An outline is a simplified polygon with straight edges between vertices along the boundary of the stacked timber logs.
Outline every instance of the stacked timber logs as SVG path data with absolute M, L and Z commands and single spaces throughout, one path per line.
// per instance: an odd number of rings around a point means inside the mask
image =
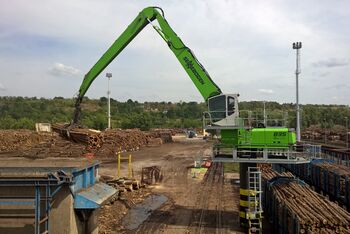
M 275 229 L 282 233 L 350 233 L 350 213 L 312 190 L 309 186 L 299 180 L 293 178 L 279 177 L 289 175 L 287 174 L 282 175 L 276 172 L 271 169 L 265 168 L 262 171 L 262 176 L 265 183 L 265 209 L 267 209 L 272 217 Z
M 24 150 L 30 148 L 52 136 L 52 134 L 48 133 L 40 133 L 40 134 L 33 131 L 22 129 L 20 130 L 0 130 L 0 152 L 5 152 L 19 150 Z
M 164 128 L 153 128 L 149 130 L 152 132 L 156 132 L 160 131 L 163 132 L 167 132 L 171 134 L 173 136 L 175 136 L 177 134 L 183 134 L 184 132 L 184 130 L 179 128 L 166 128 L 168 129 Z
M 161 143 L 172 142 L 172 132 L 168 130 L 160 130 L 162 129 L 153 130 L 147 133 L 142 132 L 138 129 L 127 129 L 129 130 L 112 129 L 102 132 L 90 129 L 78 128 L 74 128 L 67 130 L 66 125 L 62 124 L 52 124 L 52 129 L 56 132 L 70 140 L 78 143 L 82 143 L 88 146 L 88 150 L 96 150 L 102 147 L 98 154 L 106 154 L 114 153 L 119 150 L 128 151 L 138 150 L 142 146 L 148 145 L 148 143 L 154 143 L 153 139 L 161 138 Z
M 329 171 L 336 172 L 336 174 L 347 177 L 350 179 L 350 171 L 348 166 L 341 165 L 332 163 L 324 162 L 325 163 L 320 163 L 315 165 L 315 166 L 320 167 L 324 169 Z
M 52 124 L 52 129 L 56 132 L 65 137 L 77 143 L 82 143 L 86 145 L 88 150 L 94 150 L 98 149 L 102 146 L 103 142 L 103 137 L 100 131 L 95 130 L 91 129 L 79 128 L 74 128 L 67 130 L 66 125 L 64 124 Z
M 291 172 L 287 172 L 279 173 L 273 170 L 271 164 L 258 164 L 258 168 L 259 166 L 261 173 L 262 171 L 262 176 L 263 180 L 267 181 L 273 179 L 274 177 L 281 176 L 291 177 L 294 178 L 294 176 Z
M 141 131 L 138 129 L 129 129 L 125 130 L 115 129 L 110 129 L 103 132 L 98 131 L 90 129 L 81 128 L 77 128 L 67 129 L 65 124 L 52 124 L 52 129 L 56 132 L 65 137 L 73 141 L 78 143 L 82 143 L 88 145 L 92 149 L 96 149 L 101 148 L 103 144 L 110 145 L 106 148 L 121 148 L 124 150 L 134 150 L 146 145 L 153 139 L 161 139 L 161 143 L 167 143 L 172 142 L 172 136 L 174 132 L 168 129 L 155 129 L 150 131 L 146 133 Z
M 45 134 L 45 138 L 40 141 L 39 143 L 35 142 L 29 146 L 23 145 L 21 147 L 17 147 L 10 151 L 2 152 L 4 156 L 21 157 L 36 158 L 59 157 L 79 157 L 88 152 L 85 145 L 69 141 L 59 136 L 55 133 L 50 134 Z
M 89 152 L 86 148 L 86 146 L 84 145 L 69 141 L 60 137 L 56 136 L 56 138 L 55 138 L 50 141 L 43 143 L 37 145 L 25 151 L 20 152 L 19 156 L 34 158 L 58 157 L 80 157 L 85 153 Z
M 96 153 L 97 156 L 105 157 L 108 156 L 114 156 L 119 151 L 135 151 L 142 147 L 147 145 L 149 141 L 149 136 L 143 132 L 138 129 L 129 129 L 127 130 L 113 129 L 102 132 L 103 140 L 104 138 L 104 143 L 102 147 Z
M 151 138 L 160 138 L 162 141 L 162 143 L 168 143 L 173 142 L 172 136 L 174 132 L 168 129 L 153 129 L 148 133 Z
M 296 165 L 280 165 L 280 167 L 284 168 L 290 171 L 303 180 L 314 187 L 317 191 L 321 191 L 329 196 L 331 200 L 335 200 L 341 205 L 346 206 L 349 211 L 350 209 L 350 172 L 348 166 L 336 164 L 334 161 L 326 159 L 313 159 L 310 163 L 306 164 Z
M 0 152 L 17 156 L 31 157 L 35 158 L 54 157 L 79 157 L 88 153 L 92 153 L 96 156 L 101 157 L 114 157 L 118 151 L 135 151 L 144 146 L 159 145 L 165 142 L 172 142 L 171 132 L 163 130 L 154 130 L 150 132 L 144 132 L 137 129 L 120 130 L 116 129 L 108 130 L 102 132 L 90 129 L 76 128 L 67 129 L 65 124 L 52 124 L 53 133 L 38 133 L 28 130 L 0 130 Z

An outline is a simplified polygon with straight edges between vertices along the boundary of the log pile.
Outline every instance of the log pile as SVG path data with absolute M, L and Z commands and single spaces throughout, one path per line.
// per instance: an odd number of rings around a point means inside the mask
M 322 163 L 317 164 L 314 166 L 320 167 L 328 171 L 333 172 L 334 172 L 339 175 L 346 177 L 350 180 L 350 172 L 349 167 L 342 165 L 330 163 L 324 162 Z
M 149 141 L 149 136 L 145 133 L 137 129 L 120 130 L 118 129 L 111 129 L 103 132 L 102 134 L 104 141 L 103 145 L 96 153 L 97 156 L 103 157 L 107 157 L 115 155 L 119 150 L 124 151 L 135 151 L 142 147 L 147 145 Z
M 8 155 L 19 156 L 40 158 L 51 157 L 78 157 L 88 153 L 92 153 L 98 157 L 114 157 L 118 151 L 135 151 L 144 146 L 155 145 L 159 145 L 163 143 L 172 141 L 171 131 L 163 130 L 153 130 L 150 132 L 144 132 L 137 129 L 120 130 L 116 129 L 108 130 L 102 132 L 90 129 L 75 128 L 67 130 L 66 125 L 62 124 L 52 124 L 53 133 L 38 133 L 28 130 L 0 130 L 0 152 L 4 152 Z
M 34 158 L 60 157 L 80 157 L 85 153 L 89 152 L 84 144 L 76 143 L 68 140 L 61 137 L 54 133 L 51 137 L 40 143 L 35 145 L 32 147 L 25 150 L 20 151 L 16 152 L 16 156 Z
M 154 140 L 153 142 L 152 139 L 160 138 L 161 139 L 160 143 L 165 143 L 172 142 L 172 131 L 168 130 L 156 129 L 146 133 L 143 132 L 138 129 L 127 129 L 129 130 L 112 129 L 102 132 L 90 129 L 80 128 L 67 129 L 65 124 L 52 124 L 52 129 L 56 132 L 70 140 L 78 143 L 82 143 L 86 145 L 88 150 L 96 152 L 101 155 L 105 155 L 114 154 L 119 150 L 126 151 L 131 151 L 138 150 L 140 147 L 148 145 L 148 143 L 154 144 Z
M 91 150 L 90 151 L 98 149 L 103 145 L 103 137 L 100 131 L 95 130 L 91 129 L 81 128 L 74 128 L 67 130 L 66 125 L 64 124 L 52 124 L 52 130 L 56 132 L 70 140 L 74 141 L 73 142 L 85 144 L 87 146 L 87 150 Z
M 168 129 L 162 128 L 153 128 L 149 131 L 154 132 L 160 131 L 165 132 L 170 132 L 171 135 L 174 136 L 177 134 L 183 134 L 184 132 L 184 130 L 180 128 L 166 128 Z
M 273 179 L 274 177 L 281 176 L 292 177 L 292 178 L 296 177 L 290 172 L 287 172 L 279 173 L 273 170 L 271 164 L 258 164 L 258 168 L 259 166 L 261 173 L 262 171 L 262 179 L 266 181 Z
M 150 138 L 160 138 L 162 141 L 162 143 L 169 143 L 173 142 L 172 135 L 176 133 L 175 132 L 168 129 L 153 129 L 148 133 Z
M 350 214 L 345 210 L 334 203 L 328 200 L 323 196 L 313 191 L 310 187 L 305 184 L 301 183 L 296 180 L 291 179 L 276 183 L 270 184 L 269 189 L 266 189 L 268 199 L 273 199 L 275 202 L 267 202 L 267 206 L 271 206 L 276 202 L 278 205 L 275 209 L 274 215 L 277 220 L 275 220 L 279 225 L 288 224 L 299 224 L 300 233 L 350 233 Z M 262 176 L 265 181 L 267 181 L 277 176 L 286 176 L 289 174 L 279 174 L 271 169 L 265 168 L 262 171 Z M 294 225 L 288 225 L 285 233 L 297 233 Z
M 39 143 L 46 140 L 46 139 L 51 137 L 52 134 L 48 133 L 39 133 L 41 134 L 28 130 L 1 130 L 0 133 L 0 152 L 6 152 L 11 151 L 24 150 L 30 148 Z
M 334 127 L 325 129 L 318 125 L 311 125 L 311 126 L 303 130 L 301 134 L 302 134 L 302 139 L 305 139 L 313 141 L 315 140 L 318 141 L 324 141 L 325 137 L 325 133 L 326 134 L 327 140 L 338 143 L 345 143 L 346 141 L 346 133 L 347 131 L 345 127 L 340 125 L 335 125 Z

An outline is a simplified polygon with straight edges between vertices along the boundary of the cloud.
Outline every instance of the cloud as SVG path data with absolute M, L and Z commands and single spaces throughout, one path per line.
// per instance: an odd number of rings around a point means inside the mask
M 346 66 L 350 64 L 350 59 L 344 59 L 330 58 L 326 60 L 321 60 L 312 64 L 314 65 L 312 66 L 317 67 L 328 67 L 326 68 L 337 67 Z
M 345 84 L 337 84 L 327 87 L 330 89 L 337 89 L 335 90 L 344 89 L 349 89 L 350 87 L 349 85 Z
M 320 73 L 319 76 L 321 77 L 325 77 L 331 74 L 330 72 L 322 72 L 324 73 Z
M 302 71 L 301 80 L 302 101 L 306 103 L 334 103 L 332 96 L 344 96 L 343 100 L 338 99 L 336 103 L 350 103 L 350 97 L 347 93 L 347 88 L 326 88 L 332 85 L 346 83 L 350 69 L 345 63 L 350 63 L 349 50 L 350 29 L 348 26 L 350 1 L 337 1 L 337 5 L 330 1 L 319 1 L 315 0 L 299 2 L 295 1 L 253 1 L 201 0 L 185 1 L 174 4 L 174 1 L 161 1 L 167 19 L 170 25 L 188 47 L 192 49 L 218 86 L 226 93 L 239 92 L 243 99 L 274 99 L 281 102 L 294 101 L 294 86 L 295 52 L 291 47 L 293 41 L 302 41 L 301 60 Z M 12 0 L 0 7 L 0 82 L 6 85 L 10 95 L 54 97 L 58 96 L 71 97 L 81 83 L 81 79 L 74 79 L 80 69 L 84 74 L 119 36 L 145 6 L 147 1 L 107 1 L 103 4 L 97 1 L 55 1 L 37 0 L 38 4 L 27 4 L 22 0 Z M 120 100 L 135 99 L 159 101 L 202 100 L 201 96 L 167 46 L 149 24 L 108 67 L 108 71 L 116 75 L 111 81 L 112 95 Z M 106 96 L 106 80 L 96 79 L 88 92 L 89 98 Z M 36 82 L 49 74 L 53 79 L 45 79 L 45 89 L 37 89 Z M 319 89 L 315 89 L 315 82 L 324 89 L 324 95 L 319 95 Z M 69 87 L 63 77 L 70 78 L 73 83 Z M 123 90 L 128 90 L 132 95 L 123 95 Z M 209 27 L 214 32 L 206 34 Z M 335 65 L 343 67 L 326 69 Z M 27 85 L 20 86 L 25 80 Z M 152 96 L 156 91 L 158 96 Z
M 0 84 L 0 91 L 5 91 L 6 89 L 6 88 L 1 82 Z
M 54 63 L 53 67 L 50 68 L 49 73 L 55 76 L 76 76 L 81 74 L 81 71 L 78 69 L 71 66 L 68 66 L 61 63 Z
M 259 92 L 263 94 L 272 94 L 275 92 L 273 90 L 269 89 L 258 89 Z

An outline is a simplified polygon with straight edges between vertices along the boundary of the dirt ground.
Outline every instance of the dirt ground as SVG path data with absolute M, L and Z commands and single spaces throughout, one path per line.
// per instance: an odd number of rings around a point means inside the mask
M 100 226 L 100 233 L 221 233 L 244 233 L 244 230 L 239 228 L 238 212 L 239 208 L 239 183 L 236 183 L 239 178 L 238 173 L 225 173 L 223 177 L 218 176 L 223 170 L 221 165 L 217 165 L 211 177 L 203 180 L 204 173 L 199 173 L 194 177 L 193 173 L 190 168 L 193 164 L 195 159 L 200 156 L 210 156 L 211 152 L 211 144 L 199 138 L 193 139 L 187 139 L 182 136 L 174 137 L 175 142 L 153 147 L 148 147 L 132 153 L 134 177 L 141 180 L 141 171 L 142 167 L 153 166 L 160 166 L 163 174 L 163 180 L 159 185 L 147 187 L 137 191 L 124 193 L 123 199 L 107 205 L 102 208 L 99 222 Z M 158 208 L 150 211 L 147 219 L 136 228 L 128 228 L 128 220 L 122 220 L 137 203 L 141 202 L 152 194 L 163 195 L 167 197 L 167 201 Z M 116 176 L 116 171 L 117 163 L 116 159 L 100 159 L 102 162 L 100 170 L 100 175 Z M 127 176 L 127 163 L 122 164 L 122 175 Z

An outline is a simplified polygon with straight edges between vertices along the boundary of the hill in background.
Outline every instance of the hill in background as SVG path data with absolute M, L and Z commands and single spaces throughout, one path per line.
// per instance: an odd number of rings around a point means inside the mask
M 130 99 L 125 102 L 121 102 L 111 99 L 112 128 L 139 128 L 142 130 L 147 130 L 151 128 L 198 128 L 202 127 L 202 113 L 207 110 L 205 103 L 189 102 L 181 102 L 177 103 L 165 102 L 147 102 L 141 103 Z M 40 122 L 48 122 L 52 123 L 63 122 L 70 122 L 74 109 L 74 100 L 57 97 L 50 99 L 31 97 L 0 97 L 0 129 L 34 129 L 35 123 Z M 302 128 L 306 128 L 317 124 L 321 128 L 332 128 L 342 126 L 346 126 L 346 118 L 350 119 L 350 110 L 348 106 L 340 105 L 302 105 Z M 107 97 L 102 97 L 99 99 L 93 99 L 85 98 L 82 104 L 82 124 L 90 128 L 103 129 L 107 128 Z M 295 128 L 295 109 L 294 104 L 290 103 L 280 104 L 276 102 L 265 102 L 266 112 L 269 117 L 274 118 L 274 116 L 285 116 L 288 120 L 288 127 Z M 250 101 L 248 102 L 241 102 L 239 107 L 242 115 L 247 115 L 248 111 L 252 111 L 254 117 L 255 113 L 263 114 L 263 103 L 256 101 Z

